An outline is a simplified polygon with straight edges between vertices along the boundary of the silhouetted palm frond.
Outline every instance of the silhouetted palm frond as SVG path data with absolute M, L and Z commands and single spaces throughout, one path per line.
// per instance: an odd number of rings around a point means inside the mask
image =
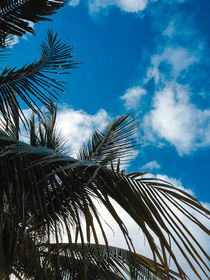
M 136 121 L 129 115 L 125 115 L 118 118 L 112 122 L 102 131 L 94 131 L 92 138 L 88 142 L 80 151 L 78 158 L 82 160 L 87 160 L 102 164 L 102 165 L 106 165 L 112 161 L 113 162 L 120 158 L 121 162 L 125 163 L 130 160 L 133 150 L 137 144 L 137 129 L 138 125 Z
M 45 147 L 54 151 L 65 154 L 66 152 L 66 147 L 67 149 L 66 142 L 67 142 L 62 135 L 61 131 L 58 131 L 56 125 L 57 110 L 57 106 L 52 103 L 51 102 L 51 107 L 49 111 L 40 119 L 38 121 L 38 129 L 36 129 L 36 125 L 34 113 L 29 121 L 28 133 L 30 141 L 30 145 L 36 147 L 36 146 Z
M 41 20 L 51 20 L 45 17 L 48 15 L 52 15 L 54 12 L 65 4 L 66 0 L 1 0 L 0 3 L 0 45 L 5 45 L 5 40 L 9 35 L 21 36 L 27 32 L 34 33 L 34 29 L 29 22 L 33 22 L 35 23 Z
M 12 122 L 11 117 L 12 111 L 16 110 L 16 114 L 20 116 L 23 120 L 23 113 L 18 102 L 18 98 L 21 98 L 36 114 L 42 114 L 37 104 L 38 101 L 42 102 L 49 110 L 50 108 L 51 99 L 57 97 L 58 92 L 63 91 L 63 87 L 62 83 L 48 76 L 50 74 L 65 73 L 66 69 L 74 68 L 76 63 L 72 61 L 72 48 L 64 43 L 59 39 L 57 34 L 53 34 L 53 32 L 49 31 L 46 43 L 43 41 L 41 45 L 41 57 L 38 62 L 34 62 L 21 68 L 19 70 L 7 68 L 0 74 L 0 111 L 8 125 Z
M 36 256 L 40 258 L 39 262 L 37 257 L 36 263 L 28 257 L 23 264 L 23 267 L 20 267 L 21 261 L 16 268 L 18 270 L 28 272 L 29 279 L 34 279 L 38 276 L 42 279 L 40 276 L 45 274 L 46 280 L 50 275 L 50 279 L 53 279 L 53 275 L 58 280 L 68 279 L 69 280 L 80 280 L 84 279 L 89 280 L 124 280 L 128 279 L 138 280 L 145 279 L 149 280 L 168 279 L 174 280 L 180 278 L 177 273 L 170 270 L 170 274 L 169 279 L 162 266 L 154 263 L 153 261 L 141 255 L 123 249 L 110 246 L 108 249 L 106 245 L 85 244 L 73 243 L 70 247 L 68 243 L 59 243 L 59 245 L 55 244 L 50 244 L 48 245 L 44 244 L 36 246 Z
M 95 201 L 99 201 L 108 211 L 117 223 L 123 234 L 131 251 L 133 245 L 126 227 L 125 223 L 113 206 L 112 199 L 122 207 L 138 225 L 147 239 L 154 257 L 154 263 L 160 262 L 165 272 L 169 277 L 169 268 L 168 255 L 174 261 L 181 279 L 187 279 L 183 271 L 182 265 L 171 247 L 171 241 L 175 244 L 199 279 L 202 279 L 190 258 L 194 260 L 205 275 L 208 267 L 202 257 L 209 257 L 204 250 L 176 214 L 178 210 L 202 230 L 209 234 L 209 230 L 194 216 L 188 211 L 187 207 L 205 216 L 210 213 L 200 203 L 187 193 L 174 187 L 170 184 L 156 178 L 146 178 L 139 172 L 128 174 L 102 166 L 94 162 L 77 160 L 41 147 L 33 147 L 12 139 L 1 133 L 0 138 L 0 145 L 2 149 L 0 154 L 1 172 L 1 197 L 0 206 L 4 204 L 4 209 L 0 209 L 1 219 L 4 224 L 4 229 L 7 234 L 7 240 L 12 244 L 15 235 L 11 236 L 9 232 L 18 232 L 18 236 L 24 240 L 24 233 L 28 235 L 34 233 L 33 240 L 42 239 L 49 244 L 50 234 L 54 234 L 58 248 L 59 246 L 59 235 L 62 235 L 62 226 L 66 230 L 69 240 L 69 245 L 73 244 L 74 231 L 84 245 L 86 240 L 90 243 L 90 236 L 93 236 L 96 246 L 98 245 L 98 233 L 94 224 L 98 224 L 106 245 L 108 247 L 108 240 L 96 206 Z M 172 205 L 176 211 L 172 211 Z

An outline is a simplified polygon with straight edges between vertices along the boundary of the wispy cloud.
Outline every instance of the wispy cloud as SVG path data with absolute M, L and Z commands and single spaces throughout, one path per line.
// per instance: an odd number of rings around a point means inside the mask
M 161 168 L 161 166 L 156 160 L 152 160 L 154 161 L 151 161 L 147 163 L 140 168 L 141 170 L 150 171 L 156 170 Z
M 78 4 L 79 6 L 80 0 L 70 0 L 69 5 L 69 6 L 76 7 Z
M 128 110 L 135 110 L 139 107 L 140 101 L 143 95 L 145 95 L 147 93 L 146 90 L 138 86 L 134 87 L 133 87 L 126 90 L 125 94 L 120 97 L 120 98 L 124 103 L 125 108 Z
M 169 80 L 178 78 L 178 77 L 183 71 L 187 69 L 192 65 L 197 62 L 199 62 L 199 59 L 200 53 L 193 50 L 189 50 L 189 49 L 178 46 L 179 47 L 171 46 L 167 46 L 162 52 L 161 54 L 157 54 L 151 57 L 151 66 L 149 67 L 145 81 L 146 82 L 152 78 L 154 78 L 157 85 L 159 82 L 166 83 L 168 79 L 170 79 Z
M 137 13 L 142 11 L 146 9 L 146 8 L 149 4 L 149 2 L 157 2 L 158 0 L 110 0 L 88 0 L 85 2 L 87 2 L 90 14 L 95 13 L 97 13 L 102 10 L 112 7 L 118 7 L 121 11 L 131 13 Z M 69 3 L 70 6 L 76 7 L 83 0 L 70 0 Z M 173 5 L 176 1 L 176 3 L 181 3 L 185 1 L 186 0 L 173 0 Z M 171 1 L 172 0 L 167 0 L 164 2 L 170 3 Z
M 109 7 L 114 6 L 120 8 L 122 11 L 136 13 L 145 9 L 148 3 L 148 0 L 88 0 L 88 5 L 90 14 L 91 13 L 96 13 L 100 11 L 101 9 L 105 9 Z M 70 0 L 69 5 L 72 6 L 77 6 L 80 2 L 80 0 Z
M 123 11 L 128 12 L 135 12 L 135 13 L 143 10 L 146 8 L 148 1 L 149 0 L 89 0 L 89 7 L 90 13 L 97 12 L 101 9 L 106 8 L 111 6 L 115 6 L 119 8 Z

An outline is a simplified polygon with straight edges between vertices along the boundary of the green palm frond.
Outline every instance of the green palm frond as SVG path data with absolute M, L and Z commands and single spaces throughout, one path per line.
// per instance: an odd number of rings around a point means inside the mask
M 60 8 L 65 4 L 66 0 L 35 0 L 37 1 L 31 0 L 4 0 L 0 2 L 0 45 L 5 45 L 5 41 L 9 35 L 21 36 L 27 32 L 34 33 L 34 28 L 30 25 L 30 21 L 35 23 L 42 20 L 51 20 L 45 17 L 48 15 L 52 15 L 56 10 Z
M 137 137 L 136 139 L 138 123 L 129 115 L 125 115 L 118 118 L 111 123 L 102 131 L 94 131 L 92 138 L 88 141 L 87 145 L 83 146 L 79 153 L 78 158 L 82 160 L 87 160 L 102 164 L 102 165 L 106 165 L 112 161 L 113 162 L 120 158 L 121 162 L 128 162 L 132 154 L 133 149 L 137 146 Z
M 57 97 L 58 92 L 64 91 L 62 83 L 48 76 L 50 74 L 65 73 L 66 69 L 74 68 L 76 63 L 72 61 L 72 48 L 64 43 L 59 39 L 57 34 L 53 34 L 50 30 L 48 33 L 47 42 L 43 41 L 41 45 L 41 57 L 39 61 L 25 66 L 18 70 L 7 68 L 0 74 L 0 110 L 6 122 L 10 124 L 12 122 L 11 117 L 12 111 L 16 110 L 17 114 L 23 119 L 23 113 L 18 102 L 18 98 L 21 98 L 36 114 L 42 114 L 37 104 L 38 101 L 42 102 L 49 110 L 50 108 L 51 99 Z
M 210 213 L 197 200 L 187 193 L 175 188 L 170 184 L 156 178 L 144 178 L 140 172 L 128 174 L 110 169 L 90 161 L 83 161 L 74 159 L 41 147 L 32 147 L 8 137 L 2 133 L 0 139 L 0 145 L 2 149 L 0 156 L 1 170 L 1 200 L 0 205 L 8 204 L 5 212 L 1 209 L 1 219 L 5 222 L 6 216 L 10 215 L 9 229 L 14 228 L 20 237 L 25 231 L 29 234 L 34 232 L 49 242 L 50 233 L 54 233 L 57 245 L 59 242 L 59 236 L 64 225 L 71 245 L 74 237 L 74 230 L 84 245 L 86 239 L 89 243 L 92 235 L 97 246 L 98 242 L 98 234 L 95 223 L 99 225 L 100 229 L 107 247 L 108 242 L 104 228 L 100 220 L 100 216 L 95 205 L 95 199 L 99 201 L 109 212 L 118 224 L 131 251 L 133 245 L 125 224 L 113 206 L 111 199 L 115 201 L 124 209 L 143 231 L 152 251 L 155 263 L 159 262 L 169 276 L 169 268 L 168 255 L 174 261 L 181 279 L 186 279 L 182 266 L 173 251 L 171 241 L 175 244 L 199 279 L 202 279 L 191 260 L 196 262 L 205 275 L 209 268 L 203 259 L 209 256 L 171 208 L 173 206 L 202 230 L 209 235 L 209 230 L 194 216 L 187 210 L 187 206 L 205 216 Z

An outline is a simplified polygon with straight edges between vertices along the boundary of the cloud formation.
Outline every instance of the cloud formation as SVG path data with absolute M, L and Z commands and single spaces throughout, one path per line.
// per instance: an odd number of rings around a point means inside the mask
M 135 13 L 143 10 L 146 8 L 148 1 L 149 0 L 89 0 L 89 6 L 90 12 L 96 12 L 100 9 L 102 8 L 106 8 L 110 6 L 115 6 L 119 8 L 123 11 L 128 12 L 135 12 Z
M 99 129 L 97 130 L 101 130 L 111 121 L 111 117 L 108 114 L 104 109 L 100 109 L 98 112 L 93 115 L 89 114 L 82 110 L 75 110 L 67 106 L 60 106 L 58 111 L 57 118 L 57 124 L 58 130 L 61 130 L 61 132 L 64 137 L 69 143 L 72 150 L 74 156 L 77 154 L 80 148 L 85 141 L 87 141 L 92 134 L 94 130 Z
M 146 82 L 152 78 L 154 78 L 156 83 L 157 84 L 161 82 L 166 83 L 168 79 L 172 79 L 170 78 L 176 79 L 182 72 L 190 67 L 190 66 L 199 61 L 199 54 L 200 53 L 191 51 L 186 48 L 182 47 L 169 46 L 165 48 L 161 54 L 157 54 L 151 57 L 151 65 L 148 70 L 147 73 L 147 77 L 144 82 Z M 162 67 L 165 71 L 159 69 Z
M 161 166 L 156 160 L 152 160 L 154 161 L 151 161 L 147 163 L 140 168 L 142 171 L 142 169 L 146 171 L 151 171 L 156 170 L 161 168 Z
M 124 102 L 125 109 L 126 108 L 128 110 L 135 110 L 139 107 L 140 101 L 143 95 L 145 95 L 147 93 L 146 90 L 138 86 L 137 86 L 135 87 L 134 87 L 127 89 L 124 95 L 119 98 Z
M 206 45 L 204 39 L 192 22 L 192 18 L 186 19 L 180 14 L 176 14 L 171 17 L 165 18 L 163 22 L 158 22 L 157 29 L 159 28 L 159 32 L 156 39 L 156 51 L 150 56 L 150 63 L 147 69 L 145 77 L 140 83 L 140 87 L 146 87 L 148 82 L 154 80 L 154 95 L 148 102 L 150 103 L 149 112 L 144 112 L 144 125 L 145 137 L 148 142 L 158 145 L 162 145 L 167 142 L 174 146 L 180 155 L 188 154 L 198 149 L 210 146 L 210 108 L 204 105 L 205 103 L 200 104 L 195 102 L 195 98 L 198 97 L 205 99 L 205 92 L 202 91 L 198 92 L 198 86 L 199 80 L 204 74 L 197 69 L 200 69 L 206 72 L 205 59 Z M 197 86 L 195 92 L 194 82 Z M 148 99 L 152 94 L 148 94 Z M 194 37 L 197 38 L 195 43 Z
M 77 6 L 78 4 L 79 6 L 80 0 L 70 0 L 69 5 L 73 7 Z
M 151 136 L 157 137 L 164 139 L 175 146 L 180 155 L 189 153 L 200 147 L 206 147 L 210 146 L 210 110 L 201 110 L 191 103 L 189 97 L 189 92 L 181 86 L 176 85 L 176 87 L 166 87 L 156 93 L 153 99 L 153 109 L 144 117 L 144 127 L 147 134 Z
M 120 8 L 122 11 L 127 12 L 136 13 L 145 9 L 148 3 L 148 0 L 88 0 L 88 5 L 90 14 L 91 13 L 95 13 L 103 9 L 113 6 Z M 71 0 L 69 3 L 70 6 L 76 6 L 79 4 L 80 0 Z

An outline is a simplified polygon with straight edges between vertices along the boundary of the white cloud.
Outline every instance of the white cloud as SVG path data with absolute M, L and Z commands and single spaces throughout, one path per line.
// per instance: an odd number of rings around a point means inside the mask
M 127 12 L 136 13 L 145 9 L 147 5 L 148 1 L 149 0 L 88 0 L 88 5 L 90 13 L 95 13 L 103 9 L 113 6 L 120 8 L 123 11 Z M 76 6 L 79 4 L 80 0 L 71 0 L 69 3 L 70 6 Z
M 147 6 L 149 2 L 149 0 L 87 0 L 90 13 L 95 13 L 101 10 L 101 9 L 105 9 L 109 7 L 114 6 L 120 8 L 122 11 L 130 13 L 137 13 L 144 10 Z M 78 5 L 80 2 L 80 0 L 70 0 L 69 5 L 74 7 Z M 175 2 L 181 3 L 186 0 L 176 0 L 177 1 Z M 159 0 L 150 0 L 150 2 L 156 2 Z M 173 1 L 173 3 L 176 1 L 174 0 Z M 166 1 L 169 2 L 169 0 Z
M 147 73 L 147 77 L 144 82 L 146 82 L 152 78 L 154 77 L 157 85 L 160 82 L 165 82 L 166 79 L 176 78 L 180 75 L 182 71 L 188 68 L 195 63 L 199 61 L 199 56 L 201 55 L 197 52 L 188 50 L 187 48 L 169 46 L 165 48 L 161 54 L 157 54 L 151 57 L 151 65 L 148 70 Z M 160 67 L 161 63 L 165 63 L 167 65 L 171 68 L 166 70 L 168 71 L 160 71 L 159 67 Z
M 98 112 L 93 115 L 91 115 L 82 110 L 75 110 L 71 108 L 63 106 L 62 108 L 61 105 L 57 115 L 57 126 L 59 130 L 61 130 L 62 135 L 67 139 L 72 149 L 74 155 L 76 155 L 84 142 L 88 140 L 92 133 L 95 129 L 101 130 L 111 121 L 111 117 L 108 114 L 104 109 L 100 109 Z
M 127 110 L 135 110 L 139 107 L 142 96 L 146 94 L 147 93 L 146 90 L 138 86 L 135 87 L 127 89 L 125 94 L 119 98 L 126 103 L 124 103 L 124 107 L 125 106 Z
M 141 169 L 146 170 L 144 171 L 150 170 L 151 171 L 156 169 L 156 170 L 161 168 L 161 166 L 156 160 L 152 160 L 154 161 L 151 161 L 142 166 Z
M 134 12 L 136 13 L 145 9 L 147 5 L 148 1 L 149 0 L 89 0 L 89 9 L 90 13 L 94 13 L 99 11 L 99 10 L 103 8 L 103 9 L 111 6 L 115 6 L 119 8 L 123 11 L 128 12 Z
M 146 8 L 148 1 L 149 0 L 115 0 L 116 4 L 115 5 L 119 6 L 123 11 L 130 12 L 138 12 L 144 10 Z
M 81 0 L 72 0 L 69 2 L 69 6 L 73 6 L 74 7 L 78 5 L 79 5 L 80 1 Z
M 153 100 L 153 109 L 145 116 L 144 121 L 145 130 L 147 134 L 155 135 L 166 140 L 175 146 L 180 155 L 188 153 L 200 147 L 205 147 L 210 146 L 210 110 L 201 110 L 189 101 L 189 92 L 183 87 L 177 85 L 172 87 L 167 87 L 157 92 L 156 93 Z

